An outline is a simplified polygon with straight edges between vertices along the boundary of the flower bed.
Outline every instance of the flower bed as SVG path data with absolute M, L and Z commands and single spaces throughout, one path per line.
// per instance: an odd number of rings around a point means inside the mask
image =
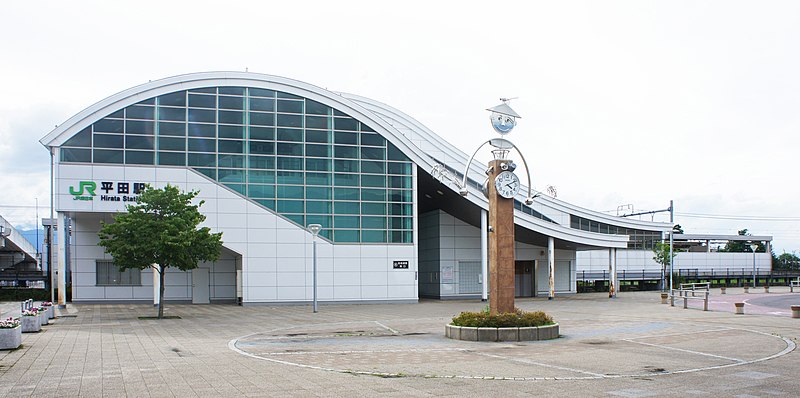
M 453 318 L 452 324 L 446 325 L 445 334 L 447 338 L 471 341 L 532 341 L 554 339 L 559 337 L 559 325 L 553 321 L 552 317 L 540 311 L 534 312 L 527 312 L 517 309 L 512 313 L 503 313 L 491 316 L 488 310 L 480 312 L 463 312 L 458 316 Z
M 7 349 L 17 349 L 21 344 L 21 332 L 22 328 L 19 319 L 9 317 L 4 320 L 0 320 L 0 349 L 6 350 Z
M 22 311 L 22 315 L 20 319 L 23 333 L 28 333 L 37 332 L 41 331 L 41 321 L 39 316 L 39 312 L 33 308 L 31 309 Z

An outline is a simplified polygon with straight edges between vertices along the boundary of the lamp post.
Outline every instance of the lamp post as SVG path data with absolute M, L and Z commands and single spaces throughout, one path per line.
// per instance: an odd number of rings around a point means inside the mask
M 307 227 L 312 234 L 313 272 L 313 312 L 316 313 L 318 312 L 317 290 L 317 260 L 316 239 L 322 227 L 320 224 L 309 224 Z
M 750 247 L 753 253 L 753 288 L 757 287 L 756 286 L 756 250 L 758 246 L 757 243 L 754 242 L 749 244 Z

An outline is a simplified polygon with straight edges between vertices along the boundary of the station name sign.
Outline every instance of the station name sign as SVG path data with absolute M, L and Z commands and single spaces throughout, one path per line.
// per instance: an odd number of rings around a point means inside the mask
M 138 196 L 145 188 L 147 184 L 139 182 L 100 181 L 98 190 L 98 183 L 94 181 L 79 181 L 78 186 L 69 186 L 69 193 L 73 196 L 73 200 L 92 201 L 97 197 L 99 201 L 106 202 L 138 202 Z

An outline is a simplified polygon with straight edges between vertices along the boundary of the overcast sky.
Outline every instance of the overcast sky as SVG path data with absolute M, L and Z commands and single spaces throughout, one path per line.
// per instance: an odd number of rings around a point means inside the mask
M 531 165 L 536 190 L 555 185 L 559 199 L 590 209 L 615 213 L 618 206 L 632 204 L 636 211 L 664 209 L 675 199 L 676 221 L 689 233 L 735 234 L 738 229 L 774 236 L 775 252 L 800 250 L 800 187 L 797 177 L 800 137 L 800 1 L 546 1 L 495 2 L 435 1 L 371 2 L 331 1 L 273 2 L 139 1 L 71 1 L 5 2 L 0 17 L 0 213 L 19 227 L 31 227 L 35 219 L 33 206 L 37 197 L 44 213 L 49 205 L 49 154 L 37 141 L 71 116 L 107 96 L 142 83 L 184 73 L 218 70 L 250 71 L 288 77 L 333 90 L 354 93 L 378 100 L 409 114 L 467 153 L 493 135 L 485 109 L 500 103 L 499 97 L 519 97 L 510 104 L 523 117 L 509 138 L 520 146 Z

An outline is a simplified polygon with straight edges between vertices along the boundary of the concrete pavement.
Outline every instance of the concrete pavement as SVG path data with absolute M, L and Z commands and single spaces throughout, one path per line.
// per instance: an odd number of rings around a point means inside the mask
M 659 292 L 623 292 L 614 300 L 603 294 L 583 294 L 549 301 L 540 299 L 517 299 L 517 306 L 527 310 L 545 310 L 560 323 L 562 337 L 554 341 L 519 343 L 482 343 L 444 339 L 444 324 L 461 311 L 482 309 L 486 304 L 478 301 L 424 301 L 418 304 L 376 305 L 321 305 L 319 314 L 312 313 L 309 306 L 287 306 L 167 305 L 167 313 L 182 319 L 141 320 L 137 317 L 155 314 L 151 305 L 77 305 L 68 307 L 70 317 L 58 318 L 40 333 L 23 335 L 23 348 L 13 351 L 0 351 L 0 396 L 319 396 L 583 396 L 616 397 L 681 396 L 797 396 L 800 360 L 795 343 L 800 334 L 800 320 L 771 315 L 735 315 L 731 312 L 685 309 L 660 304 Z M 712 289 L 712 300 L 724 297 Z

